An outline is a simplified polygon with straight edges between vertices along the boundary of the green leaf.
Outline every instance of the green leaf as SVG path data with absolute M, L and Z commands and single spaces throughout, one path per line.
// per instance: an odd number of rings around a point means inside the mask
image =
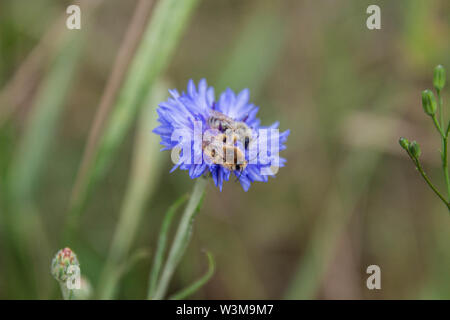
M 148 297 L 152 297 L 156 289 L 157 282 L 162 264 L 168 236 L 169 229 L 175 214 L 177 210 L 187 199 L 187 195 L 183 195 L 170 207 L 165 216 L 161 230 L 159 236 L 157 248 L 154 258 L 154 263 L 150 274 L 149 283 Z
M 168 286 L 173 274 L 179 263 L 181 258 L 185 252 L 188 244 L 191 233 L 193 219 L 200 208 L 204 196 L 207 179 L 201 178 L 197 178 L 191 195 L 180 220 L 169 254 L 154 294 L 148 297 L 156 300 L 161 299 L 165 296 Z
M 200 278 L 196 281 L 184 289 L 183 289 L 177 293 L 169 297 L 169 299 L 173 300 L 177 300 L 184 299 L 191 295 L 201 288 L 202 287 L 210 280 L 214 273 L 215 269 L 215 262 L 213 257 L 211 253 L 210 252 L 206 252 L 206 253 L 208 260 L 208 269 L 206 273 Z
M 140 113 L 140 121 L 136 136 L 132 165 L 127 188 L 121 208 L 119 218 L 113 238 L 107 260 L 101 275 L 99 283 L 98 294 L 100 299 L 113 299 L 120 279 L 116 275 L 115 271 L 123 261 L 127 259 L 128 253 L 136 236 L 145 207 L 146 202 L 151 196 L 156 188 L 160 177 L 163 153 L 159 151 L 160 147 L 158 142 L 159 138 L 156 134 L 152 134 L 151 130 L 157 126 L 157 114 L 156 109 L 158 104 L 165 96 L 167 92 L 167 85 L 159 81 L 149 94 L 148 101 Z

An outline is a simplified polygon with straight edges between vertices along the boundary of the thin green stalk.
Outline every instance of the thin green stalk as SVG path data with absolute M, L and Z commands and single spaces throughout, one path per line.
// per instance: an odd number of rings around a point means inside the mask
M 159 236 L 157 248 L 154 255 L 154 261 L 152 269 L 149 277 L 149 281 L 148 298 L 152 297 L 156 289 L 157 282 L 162 264 L 168 236 L 169 229 L 172 221 L 178 208 L 187 200 L 187 196 L 183 196 L 175 202 L 169 209 L 165 216 L 161 230 Z
M 429 179 L 422 167 L 418 159 L 415 159 L 408 151 L 408 153 L 415 164 L 417 169 L 424 179 L 429 186 L 440 199 L 445 203 L 449 210 L 450 213 L 450 203 L 446 200 L 432 183 Z
M 205 191 L 207 180 L 201 177 L 196 180 L 192 194 L 182 216 L 176 233 L 166 262 L 156 289 L 154 295 L 149 298 L 157 300 L 164 298 L 171 278 L 183 255 L 187 247 L 191 231 L 192 221 L 201 204 Z
M 60 289 L 64 300 L 72 300 L 72 295 L 73 297 L 72 290 L 68 289 L 66 283 L 64 282 L 59 282 Z
M 449 200 L 450 198 L 450 182 L 448 168 L 448 129 L 446 135 L 443 139 L 443 151 L 442 164 L 445 178 L 447 189 L 447 195 Z
M 435 126 L 439 133 L 442 139 L 444 136 L 444 134 L 440 124 L 439 123 L 437 119 L 435 114 L 434 113 L 431 117 Z
M 435 90 L 437 91 L 438 101 L 438 108 L 440 120 L 440 125 L 442 129 L 444 126 L 444 125 L 443 106 L 443 102 L 442 97 L 440 93 L 440 90 Z
M 151 197 L 159 180 L 160 170 L 162 162 L 162 154 L 159 150 L 160 146 L 158 143 L 159 137 L 150 131 L 157 126 L 157 115 L 156 108 L 158 104 L 167 94 L 167 85 L 159 82 L 150 93 L 147 104 L 141 112 L 140 123 L 138 127 L 131 171 L 128 185 L 123 202 L 107 260 L 99 282 L 99 297 L 102 299 L 113 299 L 119 281 L 117 269 L 127 257 L 131 247 L 141 220 L 147 200 Z
M 72 235 L 78 226 L 86 201 L 97 183 L 104 175 L 115 155 L 120 144 L 123 140 L 137 112 L 142 106 L 148 91 L 167 66 L 183 33 L 186 29 L 186 25 L 200 0 L 164 0 L 157 3 L 145 32 L 131 64 L 122 88 L 106 124 L 105 130 L 97 145 L 97 149 L 93 151 L 93 161 L 89 164 L 85 175 L 80 180 L 80 184 L 73 194 L 68 213 L 68 220 L 65 232 L 66 241 L 70 243 Z
M 448 132 L 449 128 L 447 126 L 445 133 L 443 132 L 444 126 L 443 103 L 443 99 L 440 90 L 437 90 L 438 103 L 438 107 L 440 120 L 440 127 L 443 129 L 439 132 L 441 132 L 442 152 L 442 164 L 447 190 L 447 196 L 450 201 L 450 182 L 448 168 L 448 145 L 447 147 L 448 141 Z

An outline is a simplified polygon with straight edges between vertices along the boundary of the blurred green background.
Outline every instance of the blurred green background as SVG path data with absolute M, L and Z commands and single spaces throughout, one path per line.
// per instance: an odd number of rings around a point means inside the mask
M 171 283 L 170 292 L 183 287 L 206 271 L 206 260 L 202 251 L 209 250 L 216 259 L 216 272 L 210 282 L 191 298 L 199 299 L 365 299 L 450 298 L 450 219 L 446 209 L 424 183 L 397 142 L 400 135 L 417 140 L 421 144 L 425 169 L 440 188 L 444 188 L 439 161 L 439 138 L 421 108 L 420 91 L 432 87 L 432 70 L 438 63 L 450 70 L 450 2 L 446 0 L 350 1 L 314 0 L 202 0 L 194 12 L 163 75 L 164 85 L 184 90 L 189 79 L 199 80 L 204 76 L 218 93 L 227 87 L 239 91 L 245 87 L 251 89 L 251 101 L 260 107 L 260 117 L 266 126 L 279 119 L 281 130 L 291 129 L 286 149 L 281 155 L 289 161 L 269 183 L 255 183 L 246 194 L 238 183 L 228 182 L 221 193 L 210 180 L 203 206 L 195 221 L 192 241 Z M 95 5 L 82 3 L 82 30 L 68 31 L 65 26 L 65 9 L 72 1 L 42 0 L 0 0 L 0 298 L 58 298 L 49 269 L 51 258 L 63 245 L 60 241 L 73 187 L 93 120 L 137 1 L 107 0 Z M 82 274 L 97 288 L 127 189 L 140 119 L 146 115 L 139 112 L 110 167 L 86 204 L 74 249 L 80 261 Z M 170 173 L 170 152 L 152 153 L 148 159 L 160 157 L 161 165 L 156 167 L 139 224 L 131 250 L 146 249 L 150 255 L 132 266 L 121 279 L 118 299 L 144 299 L 151 260 L 164 213 L 176 198 L 192 189 L 193 182 L 184 171 Z M 381 6 L 381 30 L 368 30 L 366 9 L 371 3 Z M 373 263 L 381 267 L 381 290 L 368 290 L 366 268 Z M 444 89 L 445 111 L 449 115 L 450 89 Z M 142 126 L 144 134 L 153 135 L 150 127 Z

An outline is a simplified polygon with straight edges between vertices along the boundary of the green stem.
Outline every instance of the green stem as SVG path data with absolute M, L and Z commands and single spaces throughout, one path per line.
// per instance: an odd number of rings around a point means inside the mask
M 176 233 L 166 262 L 157 287 L 153 296 L 148 298 L 158 300 L 164 298 L 171 278 L 177 266 L 187 247 L 189 240 L 192 222 L 195 215 L 198 210 L 204 195 L 207 181 L 205 178 L 201 177 L 196 180 L 192 194 L 182 216 Z
M 72 290 L 68 289 L 66 283 L 67 282 L 59 282 L 60 287 L 62 295 L 64 300 L 71 300 L 72 298 Z
M 441 136 L 442 139 L 444 136 L 444 134 L 440 125 L 437 119 L 435 114 L 434 113 L 431 117 L 433 121 L 436 128 Z
M 442 195 L 432 183 L 424 171 L 419 161 L 420 160 L 413 158 L 410 154 L 411 158 L 415 164 L 417 169 L 424 179 L 429 186 L 434 192 L 446 205 L 450 213 L 450 204 Z
M 443 103 L 442 97 L 440 93 L 440 90 L 437 90 L 438 102 L 438 109 L 439 113 L 440 123 L 441 128 L 445 127 L 444 126 L 444 118 L 442 109 Z
M 160 272 L 163 262 L 169 230 L 173 219 L 179 207 L 187 200 L 188 196 L 183 196 L 173 204 L 165 215 L 164 219 L 159 236 L 157 248 L 154 254 L 154 261 L 152 269 L 149 277 L 149 281 L 148 298 L 152 297 L 155 292 Z
M 450 182 L 448 170 L 448 158 L 447 154 L 448 152 L 447 148 L 448 140 L 448 136 L 449 126 L 447 126 L 445 133 L 441 130 L 442 154 L 441 158 L 447 190 L 447 196 L 449 200 L 450 198 Z M 443 100 L 439 90 L 437 90 L 438 103 L 440 122 L 440 126 L 443 131 L 444 127 L 443 103 Z
M 449 200 L 450 198 L 450 182 L 448 168 L 448 150 L 447 146 L 448 142 L 448 133 L 443 139 L 443 149 L 442 164 L 445 178 L 447 189 L 447 193 Z

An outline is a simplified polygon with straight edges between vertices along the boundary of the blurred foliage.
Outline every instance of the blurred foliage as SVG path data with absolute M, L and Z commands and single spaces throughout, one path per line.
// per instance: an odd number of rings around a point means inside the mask
M 203 207 L 196 217 L 192 241 L 170 285 L 170 294 L 187 287 L 205 271 L 204 248 L 213 254 L 216 266 L 214 277 L 193 298 L 220 299 L 296 298 L 359 299 L 450 298 L 450 221 L 444 208 L 417 175 L 409 160 L 398 148 L 398 135 L 404 134 L 422 143 L 424 165 L 430 176 L 441 176 L 437 152 L 439 142 L 421 109 L 420 92 L 428 86 L 434 65 L 441 64 L 450 70 L 450 4 L 448 0 L 340 1 L 205 0 L 200 3 L 177 48 L 165 74 L 172 87 L 184 90 L 188 79 L 205 77 L 219 91 L 228 86 L 236 90 L 251 88 L 251 101 L 259 106 L 263 125 L 279 120 L 281 129 L 292 129 L 283 155 L 289 162 L 268 184 L 256 183 L 246 194 L 235 182 L 227 182 L 222 193 L 209 183 Z M 67 210 L 70 195 L 93 118 L 136 1 L 109 0 L 84 21 L 81 32 L 85 39 L 74 77 L 61 75 L 51 67 L 60 55 L 51 48 L 44 49 L 47 60 L 23 90 L 31 92 L 0 127 L 0 298 L 56 298 L 49 269 L 52 256 L 60 249 L 59 238 Z M 82 219 L 76 251 L 83 275 L 96 287 L 110 247 L 130 180 L 136 125 L 121 143 L 110 170 L 87 205 Z M 27 56 L 64 12 L 69 1 L 45 0 L 1 0 L 0 5 L 0 94 Z M 154 176 L 156 188 L 143 204 L 145 210 L 130 251 L 147 247 L 153 256 L 165 212 L 176 198 L 192 189 L 192 182 L 183 171 L 170 174 L 170 154 L 165 151 L 160 173 Z M 135 264 L 123 276 L 118 298 L 131 299 L 146 297 L 152 255 Z M 39 174 L 33 175 L 33 191 L 18 199 L 20 207 L 11 202 L 9 178 L 16 167 L 39 165 Z M 380 265 L 382 274 L 382 290 L 370 292 L 366 287 L 366 267 L 372 264 Z M 382 30 L 366 29 L 366 6 L 377 3 L 381 8 Z M 33 118 L 45 99 L 43 110 L 49 111 L 53 123 L 41 122 L 43 130 L 33 130 Z M 30 217 L 24 226 L 10 218 L 16 215 Z M 61 76 L 65 79 L 56 82 L 53 96 L 44 89 Z M 35 230 L 28 238 L 16 239 L 24 230 Z M 444 100 L 450 101 L 449 87 L 444 90 Z M 64 99 L 60 85 L 69 89 Z M 29 246 L 41 235 L 46 238 Z M 31 147 L 20 149 L 28 140 Z M 71 73 L 69 63 L 63 72 Z M 6 109 L 0 104 L 0 114 Z

